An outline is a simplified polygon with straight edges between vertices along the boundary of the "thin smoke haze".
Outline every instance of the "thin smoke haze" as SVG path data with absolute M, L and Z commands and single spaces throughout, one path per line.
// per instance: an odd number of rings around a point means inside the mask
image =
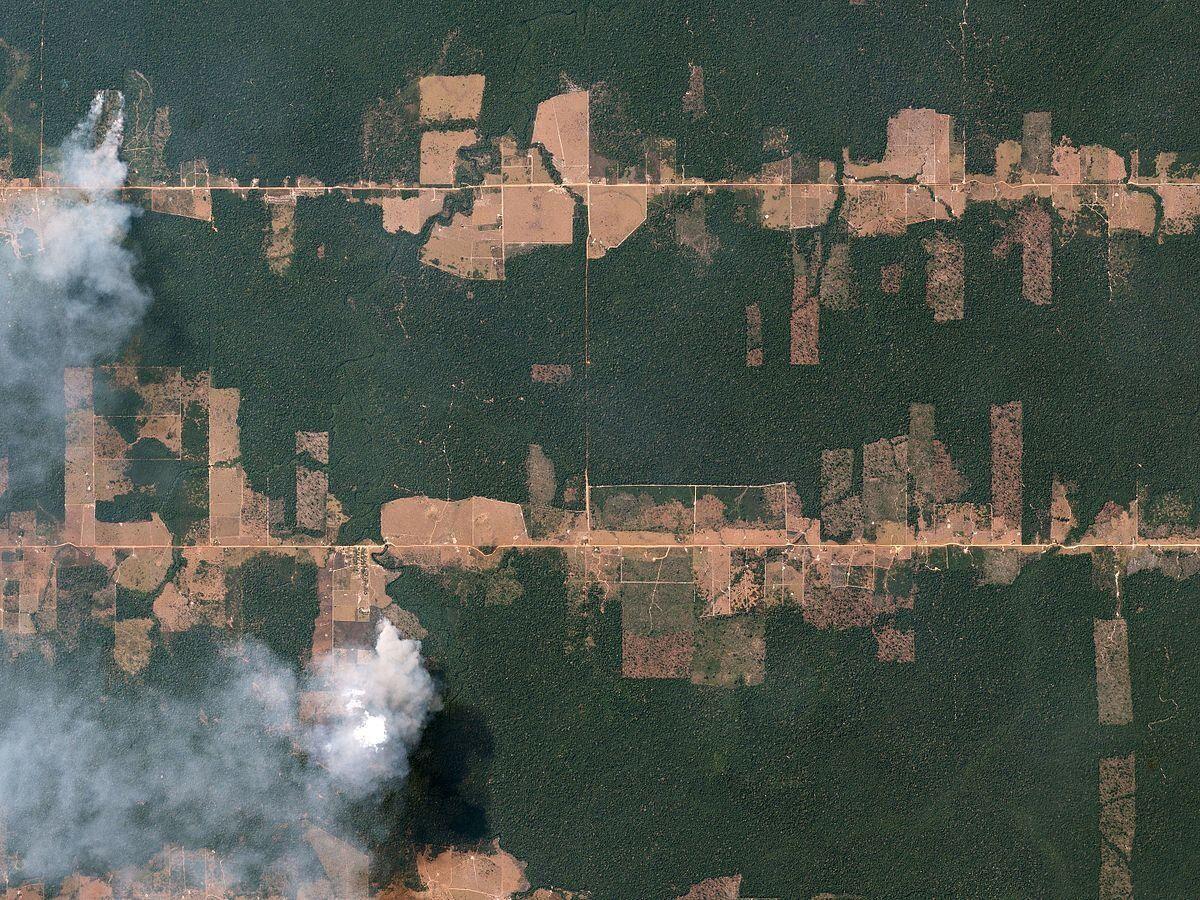
M 419 642 L 401 639 L 392 624 L 383 621 L 374 651 L 355 664 L 324 664 L 300 678 L 259 643 L 245 638 L 221 649 L 199 683 L 182 692 L 143 684 L 104 691 L 103 658 L 90 659 L 91 677 L 81 679 L 79 670 L 46 665 L 40 657 L 0 664 L 0 803 L 8 823 L 10 848 L 19 852 L 26 877 L 60 878 L 81 867 L 96 874 L 144 862 L 170 842 L 194 849 L 235 845 L 225 862 L 237 878 L 283 866 L 292 880 L 316 876 L 295 861 L 304 854 L 297 825 L 312 822 L 335 832 L 339 815 L 348 805 L 407 775 L 408 757 L 438 701 L 434 682 L 423 664 Z M 328 694 L 330 713 L 319 722 L 301 721 L 297 711 L 304 690 Z
M 125 243 L 137 208 L 123 201 L 118 192 L 125 182 L 128 167 L 118 158 L 124 129 L 121 94 L 97 93 L 86 115 L 58 148 L 46 177 L 55 190 L 24 191 L 0 201 L 0 230 L 5 240 L 0 249 L 0 396 L 7 408 L 4 423 L 14 469 L 35 472 L 53 464 L 44 436 L 44 423 L 60 414 L 62 369 L 67 366 L 86 365 L 118 351 L 142 319 L 152 299 L 138 283 L 135 274 L 136 259 Z
M 253 638 L 196 639 L 204 664 L 188 670 L 185 652 L 171 653 L 169 681 L 112 682 L 110 653 L 102 644 L 52 660 L 53 651 L 20 653 L 0 634 L 0 696 L 0 825 L 7 823 L 8 853 L 19 853 L 23 877 L 55 879 L 81 868 L 96 874 L 143 864 L 167 842 L 193 848 L 226 847 L 228 869 L 251 879 L 274 867 L 306 879 L 301 823 L 317 823 L 336 834 L 339 815 L 382 785 L 407 776 L 409 755 L 439 700 L 416 641 L 404 640 L 390 623 L 382 621 L 374 650 L 353 663 L 322 662 L 300 676 Z M 17 470 L 48 472 L 55 462 L 44 425 L 61 416 L 63 367 L 87 365 L 119 351 L 152 303 L 150 293 L 137 283 L 135 256 L 126 245 L 136 209 L 120 198 L 128 169 L 119 156 L 123 124 L 121 95 L 102 92 L 58 150 L 48 179 L 58 187 L 0 199 L 0 430 Z M 328 714 L 313 722 L 299 718 L 300 696 L 307 690 L 328 696 Z

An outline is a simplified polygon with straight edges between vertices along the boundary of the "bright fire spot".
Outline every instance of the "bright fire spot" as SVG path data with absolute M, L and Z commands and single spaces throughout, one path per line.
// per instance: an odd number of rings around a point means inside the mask
M 387 740 L 387 726 L 384 717 L 367 713 L 354 732 L 355 739 L 363 746 L 367 748 L 374 748 L 379 746 Z

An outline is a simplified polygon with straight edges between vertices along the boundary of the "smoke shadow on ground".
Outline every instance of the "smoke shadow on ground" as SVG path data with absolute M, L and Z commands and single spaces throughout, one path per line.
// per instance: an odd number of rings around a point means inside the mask
M 350 817 L 361 829 L 364 823 L 376 823 L 378 843 L 373 846 L 374 868 L 372 882 L 386 885 L 409 868 L 415 848 L 472 845 L 490 836 L 490 826 L 484 806 L 484 794 L 491 769 L 494 750 L 493 735 L 483 716 L 472 707 L 448 699 L 444 709 L 430 720 L 421 742 L 410 757 L 411 769 L 407 781 L 395 780 L 378 793 L 373 803 L 361 805 Z

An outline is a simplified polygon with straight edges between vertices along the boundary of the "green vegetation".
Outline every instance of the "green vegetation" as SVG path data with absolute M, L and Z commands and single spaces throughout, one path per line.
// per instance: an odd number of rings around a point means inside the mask
M 1188 297 L 1191 246 L 1182 240 L 1140 248 L 1128 298 L 1117 304 L 1109 296 L 1104 235 L 1079 234 L 1055 251 L 1055 303 L 1041 308 L 1021 300 L 1019 254 L 998 262 L 991 251 L 1002 230 L 988 207 L 970 207 L 962 225 L 952 229 L 966 243 L 967 295 L 964 321 L 937 325 L 925 303 L 925 255 L 920 243 L 935 227 L 913 227 L 904 237 L 862 239 L 851 244 L 851 260 L 860 295 L 858 309 L 821 311 L 820 366 L 788 365 L 791 258 L 788 236 L 746 222 L 752 213 L 730 192 L 708 203 L 708 227 L 721 244 L 709 268 L 697 268 L 685 250 L 673 249 L 673 210 L 661 207 L 641 231 L 590 270 L 592 482 L 762 483 L 795 480 L 807 511 L 816 509 L 820 451 L 907 433 L 910 402 L 935 403 L 936 437 L 945 443 L 970 484 L 966 499 L 986 503 L 991 493 L 989 407 L 1018 398 L 1024 402 L 1026 535 L 1044 534 L 1052 476 L 1073 484 L 1077 516 L 1088 524 L 1108 499 L 1127 504 L 1139 483 L 1161 490 L 1186 489 L 1200 448 L 1192 422 L 1200 413 L 1193 346 L 1200 337 L 1200 308 Z M 751 299 L 762 307 L 765 363 L 759 368 L 744 367 L 744 307 Z M 882 294 L 879 267 L 900 261 L 905 273 L 899 297 Z
M 0 171 L 4 174 L 23 174 L 35 169 L 38 159 L 40 128 L 40 102 L 38 76 L 39 10 L 31 7 L 0 10 L 0 120 L 4 126 L 0 133 Z
M 122 426 L 121 418 L 136 416 L 144 411 L 144 402 L 141 396 L 133 386 L 117 384 L 113 379 L 113 370 L 97 366 L 93 371 L 93 402 L 95 414 L 105 416 L 118 417 L 113 423 L 118 428 Z M 121 433 L 130 444 L 136 436 L 135 430 L 131 436 Z
M 1091 621 L 1106 601 L 1091 583 L 1087 559 L 1043 559 L 1029 566 L 1013 587 L 981 587 L 970 572 L 918 575 L 917 662 L 903 666 L 878 664 L 869 631 L 816 631 L 793 609 L 780 609 L 766 617 L 767 669 L 764 685 L 732 688 L 620 679 L 620 611 L 610 602 L 597 628 L 595 649 L 564 649 L 574 623 L 560 554 L 534 551 L 512 558 L 525 595 L 507 608 L 450 596 L 430 577 L 409 569 L 389 587 L 397 602 L 417 613 L 430 635 L 424 644 L 451 700 L 449 721 L 436 722 L 414 761 L 406 833 L 446 842 L 500 837 L 506 849 L 529 862 L 530 881 L 590 889 L 597 898 L 672 896 L 703 876 L 741 872 L 749 896 L 811 896 L 824 890 L 872 896 L 1073 896 L 1094 893 L 1097 874 L 1096 714 Z M 465 720 L 472 740 L 448 746 L 441 740 Z M 701 661 L 718 674 L 714 658 Z
M 330 489 L 352 517 L 341 533 L 343 543 L 378 535 L 380 504 L 410 491 L 444 496 L 448 485 L 454 496 L 482 495 L 519 502 L 527 498 L 525 460 L 529 443 L 540 443 L 563 479 L 582 469 L 582 383 L 578 378 L 562 386 L 530 383 L 533 363 L 566 362 L 582 371 L 583 246 L 541 249 L 510 259 L 505 283 L 466 283 L 419 263 L 415 238 L 383 232 L 379 207 L 332 198 L 301 201 L 297 211 L 296 256 L 286 276 L 271 274 L 261 253 L 267 213 L 259 198 L 243 201 L 224 193 L 215 199 L 219 231 L 194 222 L 150 216 L 135 225 L 146 260 L 146 278 L 156 297 L 142 334 L 143 364 L 211 368 L 216 387 L 239 386 L 242 459 L 255 488 L 292 506 L 295 494 L 295 431 L 330 431 Z
M 127 588 L 117 584 L 116 589 L 116 616 L 118 620 L 128 619 L 149 618 L 153 616 L 153 602 L 155 594 Z
M 451 569 L 439 574 L 439 579 L 445 590 L 467 603 L 476 603 L 481 602 L 488 605 L 509 605 L 523 595 L 523 588 L 520 582 L 514 575 L 511 565 L 506 563 L 496 569 L 479 572 Z
M 208 494 L 208 473 L 206 464 L 200 461 L 183 461 L 176 459 L 160 441 L 153 439 L 140 439 L 129 449 L 126 473 L 132 485 L 131 490 L 110 500 L 101 500 L 96 503 L 97 520 L 107 522 L 148 521 L 153 513 L 158 513 L 177 541 L 182 541 L 191 526 L 207 516 Z
M 1200 759 L 1195 740 L 1200 724 L 1200 583 L 1194 578 L 1181 582 L 1153 573 L 1135 575 L 1123 583 L 1125 615 L 1129 623 L 1130 658 L 1134 722 L 1105 752 L 1117 756 L 1136 751 L 1136 826 L 1132 864 L 1133 883 L 1140 896 L 1166 897 L 1187 895 L 1200 877 L 1200 864 L 1189 850 L 1200 838 L 1200 822 L 1195 814 L 1200 796 Z
M 299 669 L 310 655 L 315 621 L 320 611 L 316 591 L 316 566 L 311 562 L 299 561 L 294 557 L 260 553 L 225 574 L 230 608 L 235 611 L 240 630 L 256 638 L 282 659 Z
M 149 664 L 140 677 L 146 686 L 160 690 L 167 696 L 177 696 L 184 700 L 193 700 L 204 697 L 221 675 L 229 672 L 223 650 L 228 647 L 230 637 L 225 631 L 202 624 L 179 633 L 173 633 L 153 645 Z
M 510 256 L 504 282 L 465 282 L 421 264 L 417 237 L 383 232 L 379 207 L 337 195 L 299 201 L 292 264 L 273 275 L 262 254 L 269 218 L 261 193 L 215 195 L 215 225 L 154 214 L 139 217 L 130 243 L 155 302 L 127 354 L 140 365 L 180 366 L 241 390 L 241 450 L 251 486 L 294 523 L 296 430 L 330 432 L 329 486 L 350 517 L 340 541 L 377 537 L 380 504 L 410 494 L 528 501 L 526 448 L 537 442 L 555 466 L 557 483 L 598 483 L 797 484 L 806 514 L 818 508 L 820 452 L 907 433 L 911 402 L 935 404 L 935 431 L 968 481 L 965 500 L 990 499 L 989 406 L 1020 399 L 1024 410 L 1024 536 L 1045 535 L 1052 479 L 1068 483 L 1080 535 L 1106 502 L 1140 498 L 1146 528 L 1195 528 L 1200 457 L 1200 331 L 1195 238 L 1121 238 L 1129 284 L 1110 287 L 1107 225 L 1086 211 L 1077 234 L 1055 237 L 1052 305 L 1023 302 L 1019 254 L 993 255 L 1004 224 L 982 203 L 946 229 L 966 244 L 966 319 L 937 325 L 925 303 L 928 224 L 850 245 L 854 302 L 821 310 L 819 367 L 789 365 L 793 235 L 759 227 L 757 205 L 742 192 L 708 194 L 683 231 L 706 227 L 712 259 L 678 245 L 686 198 L 655 199 L 647 223 L 605 259 L 585 261 L 582 208 L 573 244 Z M 1200 877 L 1189 851 L 1199 840 L 1197 584 L 1145 573 L 1121 583 L 1130 631 L 1135 723 L 1102 731 L 1096 724 L 1091 618 L 1112 615 L 1115 557 L 1037 559 L 1009 587 L 980 585 L 979 566 L 1007 560 L 940 549 L 932 572 L 888 571 L 889 591 L 916 590 L 917 608 L 897 623 L 917 630 L 916 663 L 880 665 L 869 631 L 815 631 L 795 608 L 723 621 L 697 619 L 691 584 L 624 585 L 605 602 L 567 590 L 557 553 L 511 553 L 494 572 L 403 573 L 388 589 L 421 619 L 447 701 L 413 758 L 412 780 L 383 797 L 368 831 L 406 859 L 414 843 L 466 843 L 500 837 L 538 883 L 588 889 L 599 897 L 669 896 L 705 876 L 743 872 L 746 895 L 1095 896 L 1098 755 L 1137 751 L 1138 803 L 1134 881 L 1139 896 L 1183 896 Z M 969 171 L 990 171 L 998 141 L 1019 137 L 1024 111 L 1050 110 L 1053 135 L 1140 152 L 1144 173 L 1158 150 L 1200 151 L 1200 65 L 1181 2 L 1016 5 L 992 0 L 720 4 L 704 19 L 687 3 L 637 4 L 396 3 L 84 3 L 61 0 L 0 9 L 0 177 L 37 175 L 41 155 L 75 124 L 98 88 L 132 84 L 130 71 L 144 72 L 172 126 L 161 176 L 196 158 L 244 182 L 396 180 L 416 177 L 415 75 L 484 72 L 483 136 L 528 138 L 536 104 L 572 83 L 591 88 L 593 149 L 622 167 L 642 163 L 652 137 L 673 139 L 685 175 L 736 179 L 760 167 L 764 128 L 785 128 L 792 149 L 830 159 L 880 156 L 888 117 L 907 105 L 953 113 L 966 138 Z M 208 423 L 199 403 L 184 409 L 180 461 L 156 441 L 137 441 L 129 455 L 130 492 L 95 504 L 100 522 L 163 519 L 177 541 L 207 516 Z M 315 565 L 262 553 L 227 574 L 234 622 L 298 668 L 307 659 L 317 610 Z M 111 617 L 148 616 L 154 596 L 110 586 L 105 567 L 65 557 L 58 569 L 58 635 L 90 701 L 130 686 L 110 679 Z M 9 457 L 10 484 L 0 508 L 62 518 L 63 431 L 17 391 L 0 391 L 0 454 Z M 200 698 L 222 668 L 223 631 L 158 634 L 141 685 Z M 692 528 L 691 489 L 592 490 L 594 524 L 684 534 Z M 636 634 L 695 633 L 690 681 L 620 679 L 621 624 Z M 141 397 L 96 371 L 95 410 L 134 444 Z M 771 522 L 777 513 L 760 493 L 718 488 L 729 521 Z M 629 580 L 688 581 L 688 558 L 626 560 Z M 729 686 L 752 662 L 737 655 L 761 635 L 768 646 L 764 684 Z M 764 365 L 745 367 L 747 304 L 762 310 Z M 570 364 L 574 378 L 557 386 L 530 382 L 533 363 Z M 681 108 L 692 64 L 703 68 L 704 111 Z M 883 293 L 879 268 L 903 266 L 899 294 Z M 846 238 L 837 224 L 822 231 L 824 245 Z
M 646 135 L 674 138 L 688 174 L 721 177 L 752 171 L 760 164 L 763 127 L 783 126 L 797 149 L 829 158 L 879 155 L 888 116 L 907 104 L 955 113 L 968 138 L 972 168 L 987 170 L 997 141 L 1018 135 L 1024 110 L 1050 109 L 1056 134 L 1143 152 L 1200 147 L 1189 113 L 1200 89 L 1190 44 L 1173 25 L 1177 4 L 1041 10 L 1034 29 L 1001 3 L 978 3 L 964 28 L 960 4 L 755 3 L 714 11 L 722 28 L 700 27 L 685 5 L 666 3 L 648 31 L 642 10 L 595 6 L 549 10 L 489 1 L 418 10 L 392 2 L 287 9 L 277 0 L 247 8 L 175 6 L 139 0 L 120 6 L 57 2 L 46 9 L 44 78 L 25 77 L 7 98 L 20 146 L 15 174 L 31 174 L 30 126 L 42 111 L 31 86 L 45 82 L 47 146 L 66 134 L 98 87 L 123 84 L 132 69 L 150 77 L 156 104 L 172 109 L 167 169 L 198 156 L 241 179 L 410 177 L 414 160 L 412 75 L 480 71 L 489 78 L 481 126 L 486 135 L 528 134 L 536 103 L 572 82 L 597 87 L 593 116 L 598 151 L 629 163 L 641 158 Z M 284 279 L 268 275 L 261 259 L 262 207 L 218 198 L 220 229 L 146 216 L 137 237 L 159 303 L 147 337 L 153 358 L 215 367 L 219 383 L 243 386 L 252 482 L 290 505 L 293 474 L 282 450 L 295 419 L 335 429 L 342 462 L 333 464 L 334 491 L 353 511 L 348 538 L 366 536 L 382 483 L 423 491 L 444 480 L 443 435 L 455 474 L 512 466 L 521 438 L 557 439 L 557 461 L 578 469 L 578 410 L 530 414 L 537 394 L 501 361 L 527 357 L 515 336 L 535 340 L 547 318 L 570 337 L 537 359 L 579 357 L 580 251 L 545 249 L 512 261 L 507 285 L 463 285 L 418 266 L 412 239 L 379 234 L 375 209 L 339 210 L 337 200 L 302 203 L 297 263 Z M 938 411 L 976 476 L 983 475 L 979 413 L 990 396 L 963 381 L 982 361 L 993 386 L 1011 385 L 1083 371 L 1081 394 L 1029 413 L 1030 439 L 1050 438 L 1028 461 L 1038 476 L 1076 460 L 1085 507 L 1103 492 L 1129 494 L 1131 447 L 1102 451 L 1092 443 L 1112 404 L 1143 397 L 1146 411 L 1164 408 L 1138 388 L 1121 394 L 1091 375 L 1109 345 L 1147 359 L 1144 340 L 1190 311 L 1186 258 L 1167 246 L 1142 274 L 1158 297 L 1183 300 L 1147 318 L 1143 294 L 1131 309 L 1095 310 L 1102 259 L 1091 240 L 1066 247 L 1059 279 L 1064 301 L 1081 285 L 1090 326 L 1080 330 L 1072 312 L 1023 311 L 931 334 L 903 302 L 888 313 L 838 313 L 824 317 L 822 374 L 749 372 L 661 364 L 660 341 L 627 327 L 598 336 L 598 349 L 622 340 L 645 355 L 628 368 L 700 384 L 730 373 L 734 391 L 774 381 L 760 404 L 732 406 L 721 390 L 628 412 L 635 434 L 674 415 L 721 423 L 723 436 L 752 431 L 763 407 L 787 411 L 777 397 L 824 397 L 831 388 L 879 401 L 869 417 L 887 429 L 917 386 L 936 393 L 937 378 L 965 409 Z M 626 306 L 644 311 L 650 294 L 665 308 L 647 319 L 663 334 L 682 335 L 665 297 L 701 297 L 713 312 L 693 317 L 701 344 L 675 341 L 688 352 L 717 341 L 736 356 L 738 306 L 750 297 L 765 305 L 767 368 L 777 367 L 787 300 L 785 235 L 737 235 L 706 280 L 731 286 L 694 289 L 674 262 L 634 257 L 638 250 L 663 248 L 642 235 L 595 267 L 600 332 Z M 36 9 L 0 14 L 0 37 L 27 56 L 37 53 L 43 28 Z M 821 432 L 855 445 L 869 412 L 851 395 Z M 693 62 L 704 69 L 705 114 L 693 118 L 680 106 Z M 958 334 L 958 365 L 930 380 L 909 365 L 919 355 L 936 367 Z M 460 489 L 516 498 L 517 479 L 504 472 Z M 345 459 L 361 445 L 384 448 L 383 477 L 367 480 L 368 461 Z M 786 468 L 769 432 L 757 456 L 761 472 Z M 378 151 L 363 159 L 363 119 L 377 109 Z M 31 500 L 26 468 L 17 464 L 10 506 Z M 970 262 L 972 290 L 999 267 L 981 254 Z M 1041 326 L 1019 364 L 1001 351 L 1029 337 L 1028 318 Z M 312 348 L 298 335 L 331 329 L 338 339 Z M 629 454 L 612 452 L 610 469 L 629 481 Z M 654 453 L 675 476 L 700 465 Z M 227 53 L 248 34 L 256 35 L 254 53 Z M 377 435 L 358 423 L 388 408 Z M 837 365 L 838 347 L 851 338 L 861 347 Z M 594 409 L 625 417 L 626 405 L 596 402 Z M 1182 333 L 1169 355 L 1184 356 L 1193 343 Z M 798 464 L 811 476 L 810 445 L 801 444 Z M 551 421 L 513 429 L 508 422 L 546 415 Z M 902 365 L 901 384 L 872 380 Z M 57 509 L 54 472 L 42 505 Z M 467 412 L 481 397 L 495 400 L 490 410 Z M 1192 462 L 1167 451 L 1162 467 Z M 1178 384 L 1167 378 L 1156 388 L 1175 397 Z M 357 393 L 379 368 L 379 388 Z M 495 358 L 462 361 L 490 346 Z M 920 288 L 919 269 L 913 269 L 905 289 Z M 900 239 L 910 257 L 919 233 Z M 323 266 L 312 258 L 317 244 L 328 250 Z M 1137 328 L 1133 342 L 1111 326 Z
M 677 140 L 688 174 L 720 178 L 758 168 L 763 127 L 783 126 L 804 152 L 836 159 L 847 145 L 857 155 L 879 155 L 888 116 L 903 106 L 931 106 L 956 115 L 965 124 L 973 167 L 987 167 L 997 141 L 1018 136 L 1024 111 L 1050 109 L 1056 131 L 1083 143 L 1103 142 L 1123 151 L 1139 146 L 1146 161 L 1158 150 L 1200 147 L 1192 110 L 1200 99 L 1196 64 L 1179 2 L 1048 6 L 1028 13 L 994 0 L 974 4 L 964 27 L 961 3 L 860 4 L 823 0 L 798 6 L 773 0 L 714 6 L 711 28 L 685 2 L 659 4 L 649 29 L 645 9 L 615 5 L 551 6 L 458 0 L 430 8 L 390 0 L 295 7 L 273 0 L 250 7 L 223 2 L 200 7 L 136 0 L 121 5 L 60 2 L 47 8 L 45 60 L 46 140 L 52 145 L 73 125 L 97 88 L 123 85 L 126 71 L 136 68 L 152 79 L 155 103 L 172 109 L 167 169 L 198 156 L 245 181 L 310 175 L 332 183 L 411 168 L 412 143 L 401 138 L 363 160 L 362 123 L 369 108 L 384 128 L 403 123 L 409 78 L 424 72 L 482 72 L 489 79 L 482 120 L 484 134 L 529 133 L 536 103 L 563 89 L 564 76 L 609 97 L 594 115 L 600 152 L 624 163 L 641 159 L 641 135 L 657 134 Z M 36 77 L 26 78 L 10 107 L 19 114 L 18 174 L 27 174 L 37 161 Z M 40 35 L 38 10 L 20 8 L 0 14 L 0 37 L 36 56 Z M 704 68 L 705 113 L 695 118 L 681 109 L 692 62 Z M 255 35 L 253 52 L 243 52 L 247 34 Z M 73 37 L 89 34 L 83 47 Z
M 90 597 L 109 585 L 108 569 L 103 565 L 98 563 L 90 564 L 64 565 L 57 570 L 57 586 L 60 598 L 64 597 L 77 598 Z

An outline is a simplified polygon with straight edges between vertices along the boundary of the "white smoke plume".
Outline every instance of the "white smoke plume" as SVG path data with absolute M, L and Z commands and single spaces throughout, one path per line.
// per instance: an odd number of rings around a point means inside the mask
M 284 870 L 292 883 L 315 876 L 295 861 L 304 854 L 299 827 L 316 823 L 336 833 L 339 815 L 352 803 L 407 775 L 409 753 L 438 702 L 434 682 L 424 667 L 418 641 L 405 640 L 384 620 L 373 652 L 355 664 L 325 664 L 300 679 L 261 645 L 247 639 L 227 647 L 206 667 L 201 684 L 168 690 L 152 685 L 104 690 L 99 659 L 87 662 L 83 672 L 46 665 L 42 658 L 0 661 L 0 801 L 8 826 L 9 848 L 18 852 L 24 877 L 56 879 L 81 868 L 96 874 L 143 863 L 169 842 L 191 848 L 223 848 L 229 871 L 254 882 L 267 870 Z M 330 694 L 332 710 L 324 723 L 301 722 L 297 713 L 302 688 Z
M 375 650 L 355 665 L 325 665 L 300 677 L 253 639 L 213 643 L 192 633 L 176 636 L 171 661 L 143 684 L 127 685 L 109 676 L 111 657 L 97 650 L 60 656 L 53 666 L 35 652 L 0 660 L 0 827 L 7 824 L 7 853 L 19 854 L 22 877 L 55 879 L 81 868 L 95 874 L 145 862 L 167 843 L 220 850 L 230 868 L 253 880 L 274 866 L 304 878 L 300 826 L 316 822 L 336 833 L 339 815 L 380 786 L 407 775 L 408 757 L 437 701 L 435 687 L 422 662 L 419 642 L 402 640 L 392 625 L 383 622 Z M 98 94 L 85 117 L 62 144 L 48 179 L 56 190 L 0 193 L 0 455 L 16 450 L 10 471 L 50 466 L 44 425 L 61 414 L 62 370 L 118 352 L 152 301 L 136 279 L 135 257 L 125 245 L 136 209 L 120 199 L 127 170 L 119 155 L 123 127 L 120 96 Z M 333 713 L 320 723 L 301 721 L 298 710 L 304 690 L 329 694 Z
M 374 654 L 354 666 L 326 664 L 322 674 L 335 698 L 328 723 L 309 734 L 311 750 L 338 782 L 357 787 L 378 780 L 381 774 L 401 777 L 407 774 L 407 756 L 418 741 L 430 711 L 436 708 L 437 698 L 434 682 L 422 663 L 419 641 L 403 639 L 390 623 L 383 621 L 378 636 Z
M 87 114 L 60 146 L 46 174 L 47 190 L 0 191 L 0 402 L 0 425 L 14 454 L 13 468 L 19 472 L 47 468 L 51 461 L 42 429 L 61 409 L 61 373 L 65 366 L 85 365 L 118 351 L 142 318 L 152 299 L 135 278 L 135 257 L 124 244 L 137 208 L 123 201 L 118 190 L 124 185 L 128 167 L 118 157 L 123 131 L 122 100 L 119 93 L 97 93 Z

